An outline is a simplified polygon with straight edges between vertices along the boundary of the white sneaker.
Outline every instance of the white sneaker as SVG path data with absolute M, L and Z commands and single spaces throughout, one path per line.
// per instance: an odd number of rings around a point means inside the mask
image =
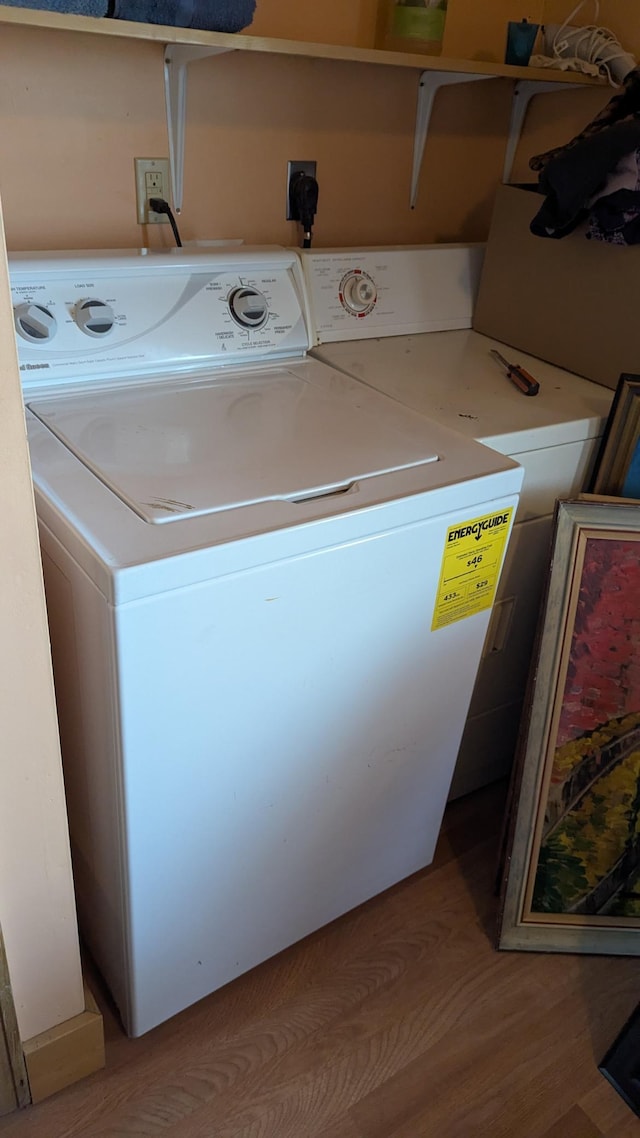
M 543 32 L 544 54 L 548 57 L 565 60 L 575 59 L 585 61 L 600 68 L 615 85 L 621 84 L 628 73 L 636 67 L 636 61 L 633 55 L 625 51 L 613 33 L 606 28 L 594 25 L 580 27 L 557 25 L 545 25 Z

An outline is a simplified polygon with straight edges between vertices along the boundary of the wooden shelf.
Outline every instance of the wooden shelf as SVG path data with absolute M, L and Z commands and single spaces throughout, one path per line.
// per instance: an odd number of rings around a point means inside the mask
M 156 42 L 165 46 L 172 45 L 199 46 L 219 52 L 242 51 L 341 61 L 418 70 L 501 77 L 516 80 L 536 80 L 581 85 L 597 85 L 599 81 L 579 74 L 523 67 L 476 60 L 461 60 L 428 55 L 258 37 L 245 34 L 225 34 L 151 24 L 64 14 L 32 9 L 0 6 L 0 23 L 20 26 Z

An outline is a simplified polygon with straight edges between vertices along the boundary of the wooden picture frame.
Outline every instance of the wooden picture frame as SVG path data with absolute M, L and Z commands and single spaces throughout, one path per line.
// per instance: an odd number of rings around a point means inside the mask
M 510 798 L 511 806 L 505 845 L 498 947 L 508 949 L 640 955 L 640 506 L 622 500 L 607 502 L 593 498 L 558 503 L 552 561 L 538 637 L 537 656 L 530 678 L 527 717 L 524 721 Z
M 595 494 L 612 495 L 624 498 L 640 498 L 640 375 L 623 373 L 620 377 L 605 429 L 602 444 L 597 458 L 590 489 Z

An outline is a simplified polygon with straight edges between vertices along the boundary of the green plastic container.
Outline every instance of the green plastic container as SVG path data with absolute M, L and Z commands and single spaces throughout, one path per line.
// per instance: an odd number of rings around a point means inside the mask
M 436 7 L 427 7 L 420 5 L 396 4 L 393 11 L 392 28 L 392 35 L 399 37 L 441 42 L 443 37 L 446 15 L 446 2 L 442 3 Z

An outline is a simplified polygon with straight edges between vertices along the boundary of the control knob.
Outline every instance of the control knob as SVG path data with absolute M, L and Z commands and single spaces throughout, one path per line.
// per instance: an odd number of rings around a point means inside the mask
M 98 338 L 107 334 L 112 330 L 115 322 L 114 312 L 110 306 L 101 300 L 90 298 L 81 301 L 76 305 L 75 314 L 76 323 L 82 332 L 89 336 Z
M 14 319 L 17 332 L 23 339 L 35 343 L 41 343 L 51 340 L 55 335 L 57 328 L 57 322 L 55 317 L 49 309 L 41 305 L 28 302 L 23 302 L 14 307 Z
M 342 284 L 342 294 L 344 306 L 351 312 L 358 314 L 370 311 L 375 304 L 377 297 L 377 291 L 374 281 L 366 274 L 353 272 L 347 275 Z
M 269 310 L 267 301 L 263 294 L 253 287 L 238 287 L 233 290 L 228 301 L 230 313 L 236 322 L 244 328 L 255 329 L 262 327 L 266 322 Z

